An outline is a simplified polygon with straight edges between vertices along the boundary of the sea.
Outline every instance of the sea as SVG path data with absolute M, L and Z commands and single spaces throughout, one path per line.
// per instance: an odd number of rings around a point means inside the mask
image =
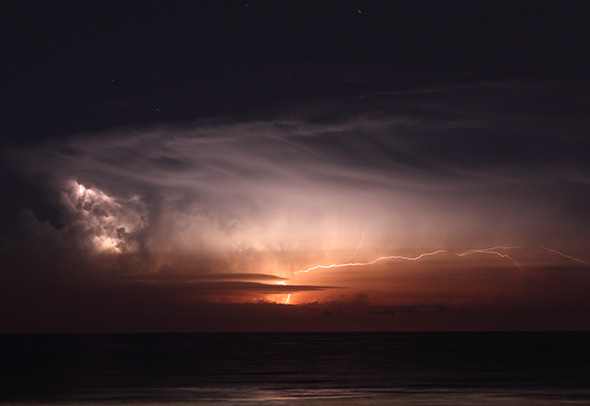
M 0 334 L 0 366 L 2 371 L 0 405 L 261 405 L 590 405 L 590 332 L 470 333 L 222 333 L 190 334 Z

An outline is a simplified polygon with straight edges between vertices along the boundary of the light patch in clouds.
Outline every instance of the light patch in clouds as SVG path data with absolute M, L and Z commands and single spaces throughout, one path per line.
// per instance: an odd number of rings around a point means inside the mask
M 139 235 L 147 227 L 146 208 L 142 201 L 136 196 L 129 199 L 116 199 L 97 189 L 87 188 L 75 181 L 66 182 L 65 190 L 60 192 L 59 203 L 62 215 L 61 220 L 67 232 L 74 234 L 78 240 L 87 241 L 97 252 L 130 253 L 139 251 Z

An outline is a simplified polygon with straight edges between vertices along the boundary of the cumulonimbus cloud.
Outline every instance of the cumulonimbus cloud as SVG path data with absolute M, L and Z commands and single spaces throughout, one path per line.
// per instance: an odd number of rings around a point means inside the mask
M 300 111 L 290 117 L 222 123 L 213 121 L 149 128 L 121 128 L 8 152 L 3 156 L 25 179 L 43 182 L 50 191 L 47 201 L 61 213 L 53 234 L 90 252 L 137 256 L 151 272 L 174 268 L 178 273 L 279 273 L 284 276 L 322 262 L 333 263 L 351 256 L 362 234 L 367 236 L 360 256 L 372 250 L 380 255 L 392 255 L 391 249 L 460 247 L 457 251 L 524 240 L 545 245 L 573 234 L 583 243 L 572 244 L 576 256 L 589 237 L 584 227 L 590 220 L 588 208 L 568 212 L 567 207 L 581 207 L 590 182 L 588 162 L 579 155 L 589 144 L 582 130 L 585 122 L 579 117 L 563 136 L 563 127 L 542 110 L 557 86 L 521 84 L 519 89 L 498 83 L 449 87 L 432 92 L 376 94 L 374 110 L 345 117 L 314 118 L 314 111 Z M 523 106 L 523 94 L 542 101 Z

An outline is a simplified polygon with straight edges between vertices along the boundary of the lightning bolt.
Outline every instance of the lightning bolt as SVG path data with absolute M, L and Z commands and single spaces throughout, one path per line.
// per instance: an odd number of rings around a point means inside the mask
M 353 254 L 347 259 L 344 261 L 346 262 L 350 261 L 357 253 L 362 246 L 365 238 L 365 233 L 362 233 L 362 237 L 359 244 Z
M 289 293 L 286 298 L 284 304 L 288 304 L 290 303 L 291 293 Z M 277 284 L 284 286 L 286 286 L 286 282 L 284 281 L 278 281 Z
M 570 259 L 579 263 L 586 264 L 590 264 L 590 262 L 571 256 L 565 254 L 559 251 L 552 249 L 544 247 L 541 247 L 545 250 L 556 254 L 565 258 Z
M 520 266 L 516 260 L 508 255 L 497 251 L 498 250 L 503 249 L 501 250 L 517 249 L 521 247 L 505 247 L 500 246 L 496 247 L 482 249 L 474 249 L 466 251 L 462 253 L 455 253 L 454 255 L 461 257 L 470 255 L 475 254 L 489 254 L 498 256 L 509 260 L 513 262 L 515 266 Z
M 479 249 L 473 249 L 460 253 L 452 252 L 444 249 L 423 253 L 415 257 L 397 256 L 398 255 L 380 257 L 370 262 L 357 262 L 353 263 L 349 262 L 336 264 L 324 265 L 318 265 L 302 270 L 298 271 L 294 273 L 307 273 L 319 269 L 327 269 L 349 267 L 369 266 L 382 261 L 391 260 L 413 261 L 417 261 L 427 257 L 445 253 L 460 257 L 464 257 L 477 254 L 494 255 L 510 261 L 517 267 L 521 266 L 514 258 L 502 251 L 517 249 L 522 249 L 522 247 L 496 246 L 495 247 Z M 590 262 L 571 256 L 550 248 L 542 247 L 545 250 L 556 254 L 562 257 L 584 264 L 590 264 Z M 352 257 L 356 254 L 356 250 Z
M 447 253 L 447 250 L 438 250 L 433 252 L 423 253 L 416 257 L 394 256 L 388 256 L 380 257 L 374 260 L 369 262 L 359 263 L 346 263 L 326 265 L 319 265 L 303 270 L 297 271 L 294 273 L 307 273 L 314 270 L 319 269 L 325 269 L 346 267 L 367 266 L 386 260 L 397 260 L 416 261 L 428 256 L 436 255 L 442 253 Z
M 389 260 L 417 261 L 427 257 L 445 253 L 451 254 L 459 257 L 463 257 L 478 254 L 494 255 L 511 261 L 516 266 L 520 266 L 518 262 L 512 257 L 505 253 L 498 251 L 503 250 L 518 249 L 522 247 L 513 247 L 498 246 L 494 247 L 481 249 L 473 249 L 460 253 L 455 253 L 444 249 L 423 253 L 415 257 L 397 256 L 398 255 L 380 257 L 370 262 L 363 262 L 351 263 L 349 262 L 337 264 L 323 265 L 318 265 L 302 270 L 295 272 L 296 273 L 307 273 L 314 270 L 321 269 L 326 269 L 348 267 L 368 266 L 382 261 Z

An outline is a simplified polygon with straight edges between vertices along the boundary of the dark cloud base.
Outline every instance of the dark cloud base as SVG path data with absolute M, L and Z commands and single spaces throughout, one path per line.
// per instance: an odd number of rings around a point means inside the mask
M 227 303 L 197 301 L 180 305 L 168 300 L 149 300 L 145 298 L 100 296 L 90 292 L 81 292 L 77 295 L 70 294 L 58 304 L 54 301 L 44 303 L 38 308 L 23 308 L 1 315 L 3 322 L 3 333 L 44 333 L 137 332 L 241 332 L 336 331 L 528 331 L 566 330 L 575 331 L 585 330 L 589 327 L 582 317 L 590 316 L 590 308 L 563 308 L 498 306 L 468 308 L 422 305 L 388 306 L 370 306 L 366 300 L 366 295 L 341 297 L 337 300 L 296 305 L 279 304 L 260 301 L 249 303 Z

